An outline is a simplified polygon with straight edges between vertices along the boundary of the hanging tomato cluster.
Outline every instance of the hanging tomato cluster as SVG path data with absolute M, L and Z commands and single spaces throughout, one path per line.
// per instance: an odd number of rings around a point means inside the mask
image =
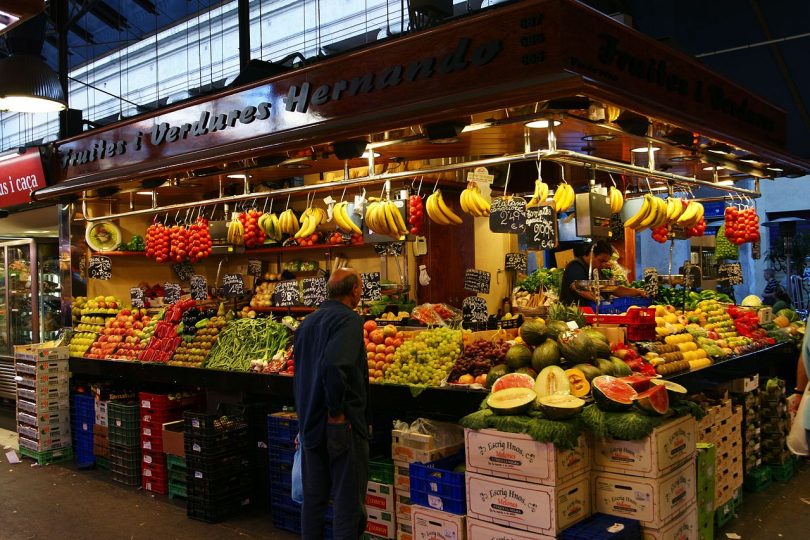
M 244 229 L 244 245 L 248 248 L 253 248 L 262 245 L 266 238 L 266 234 L 258 224 L 259 218 L 262 216 L 263 212 L 252 209 L 247 212 L 238 213 L 238 218 L 242 224 Z
M 412 194 L 409 199 L 409 203 L 408 222 L 410 226 L 409 230 L 410 234 L 417 235 L 421 234 L 424 220 L 424 213 L 423 202 L 421 196 L 417 194 Z
M 734 244 L 739 245 L 748 242 L 758 242 L 760 239 L 759 224 L 759 219 L 754 207 L 750 207 L 739 209 L 735 206 L 730 206 L 725 209 L 725 235 L 728 240 Z
M 665 243 L 669 238 L 669 227 L 666 225 L 662 225 L 651 230 L 652 239 L 659 243 Z
M 685 229 L 685 233 L 687 237 L 699 237 L 704 235 L 706 227 L 706 223 L 704 219 L 705 218 L 701 218 L 695 226 Z
M 188 253 L 189 262 L 194 263 L 198 262 L 211 254 L 212 241 L 210 233 L 208 220 L 205 217 L 199 216 L 196 221 L 189 226 L 190 246 Z
M 169 228 L 159 222 L 155 222 L 147 228 L 145 243 L 145 250 L 146 256 L 160 263 L 168 262 L 170 259 L 170 232 Z
M 170 234 L 170 243 L 169 260 L 176 262 L 181 262 L 185 260 L 187 256 L 189 247 L 189 231 L 185 226 L 179 225 L 174 225 L 169 228 Z

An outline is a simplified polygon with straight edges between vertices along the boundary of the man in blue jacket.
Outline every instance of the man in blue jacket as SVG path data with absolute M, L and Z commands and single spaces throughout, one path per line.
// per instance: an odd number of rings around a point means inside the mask
M 360 300 L 362 285 L 360 275 L 353 269 L 343 268 L 334 272 L 327 283 L 328 298 L 315 313 L 308 315 L 296 332 L 294 344 L 295 368 L 294 384 L 295 402 L 299 418 L 299 432 L 302 449 L 302 479 L 303 483 L 302 536 L 305 540 L 323 539 L 324 519 L 331 491 L 333 502 L 333 536 L 335 540 L 355 540 L 363 534 L 366 525 L 365 498 L 367 484 L 370 416 L 367 402 L 368 388 L 368 366 L 363 337 L 363 320 L 354 310 Z

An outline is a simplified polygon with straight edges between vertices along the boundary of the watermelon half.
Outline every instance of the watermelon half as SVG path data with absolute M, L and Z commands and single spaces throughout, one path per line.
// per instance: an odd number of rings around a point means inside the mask
M 490 391 L 494 393 L 509 388 L 528 388 L 533 389 L 535 384 L 535 379 L 529 375 L 524 373 L 511 373 L 502 376 L 494 382 Z
M 635 402 L 640 409 L 648 414 L 660 416 L 666 414 L 669 408 L 669 399 L 668 392 L 665 386 L 661 385 L 655 385 L 637 396 Z
M 591 383 L 592 388 L 592 392 L 595 402 L 600 409 L 607 411 L 623 411 L 631 408 L 638 394 L 629 384 L 615 377 L 608 375 L 603 375 L 594 378 Z
M 653 379 L 657 377 L 653 377 L 644 375 L 633 375 L 629 376 L 620 377 L 620 380 L 632 386 L 634 390 L 638 392 L 642 392 L 646 390 L 650 387 L 652 378 Z

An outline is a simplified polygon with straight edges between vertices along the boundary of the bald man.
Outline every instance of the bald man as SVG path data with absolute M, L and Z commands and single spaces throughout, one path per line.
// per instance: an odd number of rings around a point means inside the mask
M 331 491 L 333 502 L 333 539 L 338 540 L 355 540 L 363 534 L 366 522 L 365 501 L 368 467 L 370 413 L 367 405 L 368 385 L 368 366 L 363 337 L 363 320 L 354 310 L 360 301 L 362 282 L 357 270 L 343 268 L 334 272 L 327 283 L 328 298 L 317 311 L 307 316 L 296 332 L 294 344 L 295 368 L 294 384 L 295 402 L 299 418 L 299 432 L 302 449 L 302 477 L 303 483 L 302 536 L 304 540 L 319 540 L 323 537 L 325 516 Z

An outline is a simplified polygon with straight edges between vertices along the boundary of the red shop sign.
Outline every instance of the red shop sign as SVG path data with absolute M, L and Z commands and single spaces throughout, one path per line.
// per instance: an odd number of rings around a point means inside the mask
M 27 149 L 26 153 L 0 161 L 0 209 L 24 204 L 31 202 L 31 192 L 46 186 L 45 176 L 41 156 L 38 148 Z

